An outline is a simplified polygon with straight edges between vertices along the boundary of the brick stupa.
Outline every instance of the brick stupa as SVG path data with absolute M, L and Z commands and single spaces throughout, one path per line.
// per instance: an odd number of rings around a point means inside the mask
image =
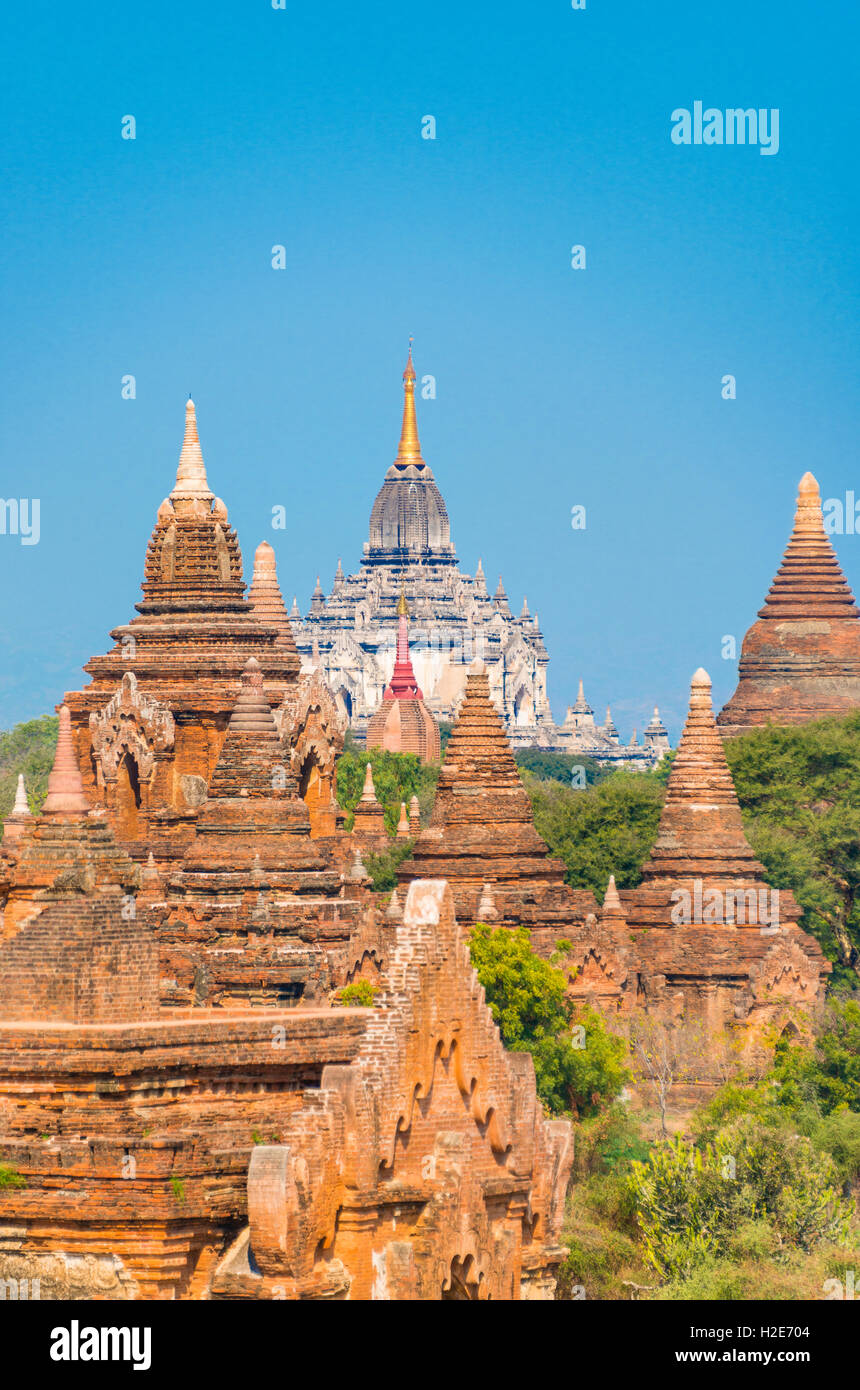
M 58 742 L 44 807 L 17 842 L 10 870 L 0 946 L 0 1020 L 54 1019 L 69 1022 L 132 1022 L 156 1009 L 157 952 L 154 940 L 137 922 L 133 893 L 138 884 L 138 870 L 116 842 L 104 818 L 91 816 L 74 754 L 68 709 L 61 707 Z
M 573 890 L 564 882 L 565 864 L 550 857 L 547 846 L 534 827 L 531 806 L 500 717 L 491 699 L 487 673 L 481 661 L 474 662 L 467 677 L 465 697 L 443 759 L 430 824 L 419 833 L 411 858 L 400 866 L 397 879 L 405 887 L 415 877 L 447 878 L 453 891 L 458 919 L 469 926 L 479 920 L 479 905 L 488 887 L 497 913 L 496 922 L 507 927 L 528 926 L 536 950 L 549 951 L 570 926 L 598 908 L 591 891 Z
M 118 894 L 136 891 L 140 871 L 116 840 L 104 814 L 91 814 L 75 755 L 68 708 L 60 708 L 58 736 L 55 758 L 40 816 L 30 816 L 17 826 L 14 841 L 4 841 L 0 861 L 0 898 L 3 902 L 1 937 L 8 939 L 16 935 L 22 924 L 40 915 L 54 890 L 88 893 L 109 889 Z
M 367 748 L 381 748 L 394 753 L 413 753 L 423 762 L 437 762 L 440 756 L 440 735 L 436 720 L 424 701 L 423 694 L 417 683 L 410 658 L 407 620 L 408 612 L 405 594 L 401 593 L 398 605 L 398 634 L 395 664 L 391 680 L 385 689 L 380 707 L 372 717 L 368 726 L 366 744 Z
M 779 570 L 757 619 L 743 640 L 737 689 L 717 718 L 721 731 L 726 737 L 768 723 L 792 725 L 831 715 L 843 715 L 860 706 L 860 614 L 823 524 L 819 486 L 809 471 L 800 480 L 794 527 Z
M 790 890 L 773 890 L 746 839 L 739 804 L 711 707 L 711 681 L 701 668 L 692 677 L 689 713 L 670 775 L 655 846 L 643 869 L 640 887 L 615 893 L 613 883 L 591 941 L 577 943 L 575 964 L 595 945 L 604 970 L 625 981 L 623 1007 L 647 1011 L 669 1023 L 692 1022 L 703 1025 L 714 1040 L 737 1029 L 753 1051 L 767 1030 L 806 1024 L 822 1002 L 830 966 L 817 942 L 797 925 L 801 911 Z M 708 1074 L 709 1060 L 701 1058 L 702 1078 Z M 625 931 L 631 950 L 621 950 Z
M 198 817 L 195 836 L 161 900 L 150 907 L 162 948 L 164 1002 L 231 1007 L 308 1002 L 321 998 L 345 974 L 348 943 L 362 910 L 359 894 L 346 898 L 341 874 L 331 868 L 319 842 L 310 838 L 310 816 L 283 753 L 257 660 L 249 658 L 242 675 L 241 687 L 205 802 Z

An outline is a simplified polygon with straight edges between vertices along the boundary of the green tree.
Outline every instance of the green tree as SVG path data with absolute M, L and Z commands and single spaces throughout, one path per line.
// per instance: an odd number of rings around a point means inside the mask
M 8 731 L 0 732 L 0 824 L 12 809 L 19 774 L 23 772 L 31 811 L 38 813 L 46 794 L 48 776 L 53 765 L 58 725 L 58 717 L 46 715 L 17 725 Z
M 713 1142 L 701 1147 L 687 1143 L 679 1136 L 656 1145 L 646 1161 L 633 1161 L 629 1180 L 648 1262 L 664 1280 L 685 1279 L 696 1265 L 729 1251 L 737 1231 L 751 1223 L 765 1223 L 772 1233 L 774 1248 L 810 1250 L 822 1243 L 845 1243 L 849 1235 L 853 1204 L 841 1196 L 838 1169 L 829 1156 L 816 1152 L 808 1138 L 792 1132 L 789 1126 L 766 1125 L 755 1115 L 744 1116 L 718 1131 Z
M 386 829 L 391 836 L 395 833 L 400 814 L 401 803 L 405 803 L 408 809 L 412 796 L 417 795 L 423 821 L 428 819 L 432 806 L 440 765 L 423 763 L 415 754 L 398 754 L 379 749 L 363 749 L 349 736 L 337 764 L 337 796 L 341 808 L 349 813 L 353 812 L 360 799 L 364 784 L 367 763 L 371 764 L 377 799 L 384 809 Z M 346 820 L 347 830 L 352 826 L 351 813 Z
M 610 770 L 593 759 L 579 755 L 547 752 L 534 748 L 526 748 L 515 751 L 515 759 L 520 769 L 528 772 L 540 781 L 555 781 L 570 788 L 574 770 L 583 768 L 587 785 L 593 785 L 610 775 Z
M 567 994 L 567 975 L 554 964 L 533 953 L 527 928 L 522 927 L 513 931 L 478 923 L 470 934 L 471 958 L 506 1047 L 513 1051 L 528 1051 L 533 1058 L 538 1093 L 551 1113 L 591 1114 L 619 1094 L 628 1076 L 624 1063 L 625 1044 L 609 1032 L 601 1016 L 589 1009 L 575 1010 Z
M 816 937 L 836 968 L 834 975 L 856 989 L 860 963 L 860 711 L 842 719 L 826 719 L 794 727 L 764 727 L 727 741 L 726 753 L 744 814 L 746 830 L 753 848 L 764 864 L 774 887 L 791 889 L 804 911 L 802 925 Z
M 616 770 L 594 786 L 579 791 L 554 782 L 540 781 L 526 773 L 523 777 L 533 805 L 535 826 L 554 855 L 562 859 L 567 867 L 566 880 L 574 887 L 591 888 L 599 897 L 603 897 L 610 874 L 614 873 L 619 888 L 635 887 L 640 881 L 642 867 L 654 842 L 666 790 L 655 774 Z

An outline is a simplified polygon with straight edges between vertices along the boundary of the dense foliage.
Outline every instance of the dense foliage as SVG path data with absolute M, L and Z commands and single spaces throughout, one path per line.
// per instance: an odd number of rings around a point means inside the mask
M 838 1170 L 831 1156 L 816 1151 L 808 1138 L 792 1132 L 790 1125 L 770 1123 L 752 1114 L 718 1130 L 713 1142 L 700 1147 L 686 1142 L 678 1136 L 654 1146 L 646 1161 L 633 1161 L 629 1180 L 647 1262 L 664 1281 L 686 1278 L 698 1263 L 730 1254 L 742 1232 L 757 1224 L 757 1244 L 771 1253 L 792 1248 L 808 1251 L 821 1243 L 842 1244 L 847 1241 L 854 1204 L 842 1196 Z
M 373 1007 L 379 990 L 373 983 L 367 980 L 360 979 L 346 985 L 338 993 L 337 1002 L 344 1007 Z
M 556 782 L 540 781 L 526 772 L 524 779 L 532 801 L 535 825 L 554 855 L 562 859 L 567 867 L 567 880 L 573 887 L 590 888 L 602 899 L 610 874 L 614 872 L 618 888 L 629 888 L 639 884 L 641 868 L 654 842 L 666 789 L 655 774 L 617 770 L 587 789 L 575 790 Z
M 378 892 L 389 892 L 395 888 L 397 883 L 397 871 L 400 865 L 411 853 L 415 843 L 413 839 L 394 839 L 389 846 L 377 853 L 365 853 L 363 861 L 371 882 L 372 890 Z
M 506 1047 L 513 1051 L 529 1051 L 534 1061 L 538 1093 L 550 1112 L 589 1115 L 619 1094 L 628 1076 L 624 1063 L 626 1050 L 624 1042 L 608 1032 L 601 1016 L 590 1009 L 574 1010 L 566 993 L 566 974 L 554 964 L 533 953 L 527 928 L 511 930 L 477 924 L 470 935 L 471 958 Z
M 349 813 L 353 812 L 360 799 L 364 784 L 367 763 L 371 764 L 377 799 L 384 808 L 386 829 L 393 835 L 399 819 L 401 803 L 405 803 L 408 809 L 412 796 L 417 795 L 423 824 L 428 819 L 434 798 L 439 769 L 439 764 L 423 764 L 415 754 L 398 754 L 379 749 L 368 750 L 361 747 L 348 735 L 344 750 L 337 762 L 337 799 L 341 808 Z M 347 830 L 351 828 L 353 818 L 349 815 L 346 822 Z
M 55 716 L 44 716 L 15 726 L 11 731 L 0 732 L 0 822 L 11 811 L 14 801 L 18 775 L 23 772 L 30 808 L 36 814 L 40 808 L 47 791 L 47 781 L 53 762 L 57 733 L 58 721 Z
M 860 711 L 844 719 L 828 719 L 792 728 L 757 729 L 727 743 L 726 750 L 752 847 L 767 868 L 769 880 L 775 888 L 791 888 L 804 911 L 803 926 L 816 936 L 835 968 L 834 978 L 849 981 L 855 989 L 860 968 L 860 715 Z
M 574 773 L 580 768 L 584 771 L 586 782 L 589 786 L 605 779 L 609 774 L 609 769 L 594 760 L 581 755 L 546 752 L 531 747 L 516 750 L 515 759 L 520 769 L 529 773 L 540 781 L 556 781 L 566 786 L 571 786 Z

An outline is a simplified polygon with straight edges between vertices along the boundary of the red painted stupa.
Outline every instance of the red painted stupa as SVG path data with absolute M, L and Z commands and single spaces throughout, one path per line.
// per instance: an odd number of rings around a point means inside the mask
M 424 762 L 438 761 L 441 754 L 439 729 L 434 717 L 424 702 L 423 693 L 416 680 L 409 652 L 407 617 L 408 613 L 405 594 L 401 593 L 398 605 L 398 635 L 396 657 L 392 677 L 384 691 L 381 705 L 371 719 L 368 728 L 366 744 L 368 748 L 380 748 L 393 752 L 414 753 Z

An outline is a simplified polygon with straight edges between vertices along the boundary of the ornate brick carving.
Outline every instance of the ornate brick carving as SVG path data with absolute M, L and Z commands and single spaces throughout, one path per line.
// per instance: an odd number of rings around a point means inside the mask
M 173 748 L 175 728 L 174 719 L 169 709 L 159 701 L 139 690 L 136 675 L 126 671 L 116 693 L 100 713 L 92 713 L 89 718 L 93 753 L 100 765 L 105 782 L 115 781 L 119 764 L 127 752 L 135 760 L 139 778 L 147 782 L 152 776 L 157 755 Z

